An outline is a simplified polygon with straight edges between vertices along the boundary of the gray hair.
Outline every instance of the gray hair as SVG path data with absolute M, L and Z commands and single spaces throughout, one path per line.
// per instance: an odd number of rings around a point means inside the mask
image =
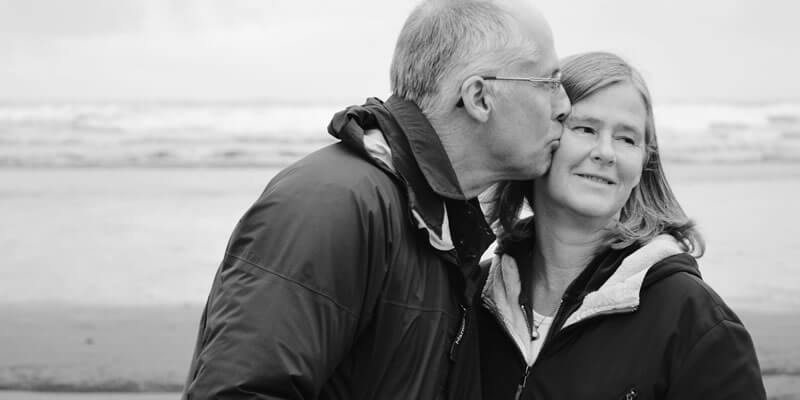
M 439 115 L 455 105 L 461 83 L 470 76 L 490 73 L 509 63 L 535 59 L 535 44 L 525 41 L 517 23 L 508 8 L 492 0 L 427 0 L 417 6 L 407 19 L 397 41 L 390 72 L 392 92 L 401 98 L 415 102 L 426 115 Z

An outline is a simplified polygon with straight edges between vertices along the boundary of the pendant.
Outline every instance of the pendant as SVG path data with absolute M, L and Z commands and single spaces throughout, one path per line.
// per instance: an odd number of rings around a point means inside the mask
M 531 333 L 531 341 L 537 340 L 539 338 L 539 334 L 537 326 L 536 328 L 535 326 Z

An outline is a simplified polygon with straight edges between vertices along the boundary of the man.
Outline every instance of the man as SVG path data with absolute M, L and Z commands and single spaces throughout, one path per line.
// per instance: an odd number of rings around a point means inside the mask
M 481 395 L 472 301 L 476 285 L 479 258 L 494 238 L 475 197 L 495 182 L 506 179 L 530 179 L 546 172 L 570 106 L 558 79 L 558 62 L 547 21 L 527 1 L 429 0 L 418 6 L 410 15 L 398 39 L 391 70 L 393 95 L 384 103 L 376 99 L 336 114 L 328 131 L 341 140 L 306 157 L 279 173 L 237 225 L 213 284 L 202 320 L 185 392 L 186 399 L 302 398 L 391 399 L 477 398 Z

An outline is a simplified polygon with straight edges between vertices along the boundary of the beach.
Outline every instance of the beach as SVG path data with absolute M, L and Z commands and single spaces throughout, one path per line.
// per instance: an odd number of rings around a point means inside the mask
M 0 322 L 0 399 L 25 400 L 103 398 L 154 400 L 176 398 L 185 378 L 203 304 L 229 235 L 239 218 L 277 171 L 271 168 L 0 168 L 0 273 Z M 771 398 L 800 399 L 800 340 L 795 333 L 800 329 L 800 270 L 794 266 L 800 254 L 800 217 L 795 209 L 800 188 L 800 163 L 732 163 L 711 165 L 669 164 L 666 169 L 676 194 L 707 238 L 708 252 L 700 261 L 702 275 L 741 317 L 753 337 Z M 147 393 L 118 397 L 102 396 L 110 392 Z M 91 398 L 74 392 L 95 392 Z

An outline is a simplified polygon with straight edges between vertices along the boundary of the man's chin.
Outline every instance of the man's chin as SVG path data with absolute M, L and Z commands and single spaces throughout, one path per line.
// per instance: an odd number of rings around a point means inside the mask
M 529 169 L 526 172 L 527 177 L 524 179 L 534 179 L 538 178 L 542 176 L 548 172 L 552 161 L 552 152 L 544 152 L 536 155 L 535 162 L 531 164 Z

